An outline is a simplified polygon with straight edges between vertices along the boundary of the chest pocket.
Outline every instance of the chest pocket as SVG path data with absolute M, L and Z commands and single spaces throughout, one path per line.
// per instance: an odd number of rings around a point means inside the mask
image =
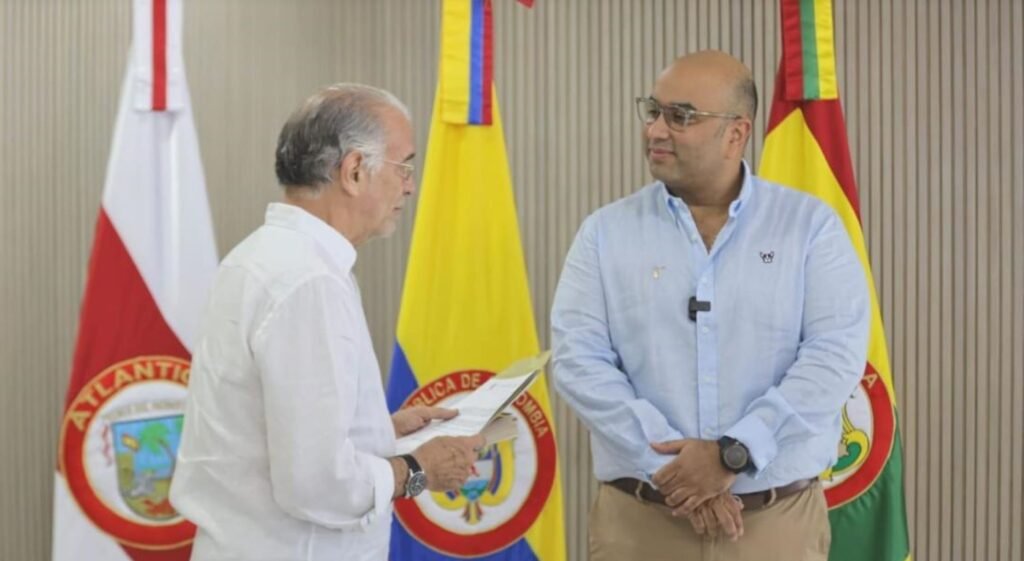
M 784 330 L 790 327 L 792 316 L 789 309 L 792 305 L 793 284 L 795 280 L 789 271 L 794 265 L 777 256 L 773 250 L 767 251 L 759 251 L 757 257 L 749 260 L 745 267 L 745 280 L 749 288 L 739 292 L 747 295 L 744 307 L 750 311 L 749 318 L 759 329 Z
M 693 329 L 686 315 L 686 302 L 692 292 L 691 272 L 685 261 L 689 256 L 678 249 L 666 246 L 662 240 L 651 237 L 616 249 L 614 264 L 606 267 L 602 272 L 608 316 L 609 330 L 612 346 L 625 362 L 650 360 L 662 352 L 667 345 L 678 345 L 687 338 L 687 331 Z M 633 364 L 639 372 L 643 365 Z M 671 232 L 663 237 L 668 239 Z
M 790 361 L 794 356 L 799 343 L 802 324 L 803 302 L 803 263 L 793 261 L 803 258 L 799 255 L 790 255 L 770 250 L 761 250 L 745 264 L 747 289 L 739 291 L 745 301 L 742 306 L 749 311 L 748 318 L 761 356 L 774 361 Z
M 798 340 L 801 328 L 803 301 L 803 267 L 801 255 L 790 254 L 774 249 L 744 248 L 742 258 L 729 260 L 726 265 L 717 270 L 715 304 L 721 314 L 719 319 L 730 328 L 764 342 L 770 347 Z

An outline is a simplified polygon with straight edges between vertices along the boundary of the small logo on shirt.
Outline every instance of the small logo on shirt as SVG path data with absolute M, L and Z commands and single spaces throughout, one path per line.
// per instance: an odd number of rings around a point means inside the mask
M 773 250 L 766 252 L 759 252 L 760 257 L 763 263 L 767 264 L 771 264 L 773 262 L 775 255 Z

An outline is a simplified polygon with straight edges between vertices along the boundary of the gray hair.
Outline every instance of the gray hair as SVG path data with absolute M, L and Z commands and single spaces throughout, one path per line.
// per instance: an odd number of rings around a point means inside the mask
M 341 83 L 324 88 L 309 98 L 289 118 L 280 133 L 275 154 L 275 169 L 278 181 L 283 186 L 304 186 L 319 192 L 321 185 L 332 182 L 332 176 L 343 158 L 354 151 L 364 155 L 367 167 L 372 170 L 380 167 L 386 148 L 386 132 L 381 122 L 380 111 L 381 107 L 392 107 L 409 118 L 409 109 L 392 94 L 379 88 L 354 83 Z

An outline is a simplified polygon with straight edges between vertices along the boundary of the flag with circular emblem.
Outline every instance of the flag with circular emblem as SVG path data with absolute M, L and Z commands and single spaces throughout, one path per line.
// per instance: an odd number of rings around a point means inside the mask
M 397 327 L 396 341 L 386 396 L 391 410 L 413 404 L 448 406 L 521 357 L 536 355 L 539 349 L 493 77 L 493 33 L 491 0 L 443 0 L 439 82 L 433 111 L 421 189 Z M 517 437 L 482 450 L 469 481 L 456 493 L 424 493 L 412 501 L 396 501 L 390 548 L 392 560 L 474 559 L 500 561 L 563 561 L 565 557 L 562 501 L 554 428 L 546 382 L 542 376 L 509 409 L 516 419 Z
M 54 492 L 53 561 L 188 561 L 195 527 L 176 512 L 167 498 L 182 427 L 183 406 L 189 374 L 190 349 L 217 263 L 217 257 L 198 146 L 184 74 L 181 46 L 182 0 L 133 0 L 133 33 L 90 258 L 61 430 Z
M 822 474 L 832 530 L 830 561 L 902 561 L 910 559 L 903 481 L 903 454 L 898 430 L 892 377 L 881 316 L 860 221 L 859 205 L 836 80 L 831 0 L 780 0 L 783 51 L 758 175 L 816 196 L 830 205 L 841 218 L 860 257 L 871 293 L 871 323 L 867 361 L 861 383 L 844 407 L 838 463 Z

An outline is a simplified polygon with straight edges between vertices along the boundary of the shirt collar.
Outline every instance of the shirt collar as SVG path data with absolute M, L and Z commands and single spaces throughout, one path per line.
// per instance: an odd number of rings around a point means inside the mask
M 324 251 L 337 266 L 346 274 L 350 272 L 355 263 L 357 254 L 354 246 L 339 232 L 320 219 L 299 207 L 284 203 L 270 203 L 265 214 L 265 224 L 293 230 L 311 237 Z
M 736 217 L 746 205 L 752 195 L 753 187 L 752 175 L 750 171 L 749 164 L 743 159 L 741 163 L 743 178 L 740 194 L 730 203 L 728 212 L 730 217 Z M 661 190 L 665 204 L 671 213 L 685 209 L 688 213 L 688 209 L 682 199 L 673 195 L 665 184 L 660 182 L 663 188 Z
M 730 203 L 729 210 L 730 217 L 736 217 L 749 200 L 752 194 L 753 188 L 753 184 L 752 175 L 750 171 L 749 165 L 744 159 L 741 163 L 743 176 L 741 190 L 737 198 Z

